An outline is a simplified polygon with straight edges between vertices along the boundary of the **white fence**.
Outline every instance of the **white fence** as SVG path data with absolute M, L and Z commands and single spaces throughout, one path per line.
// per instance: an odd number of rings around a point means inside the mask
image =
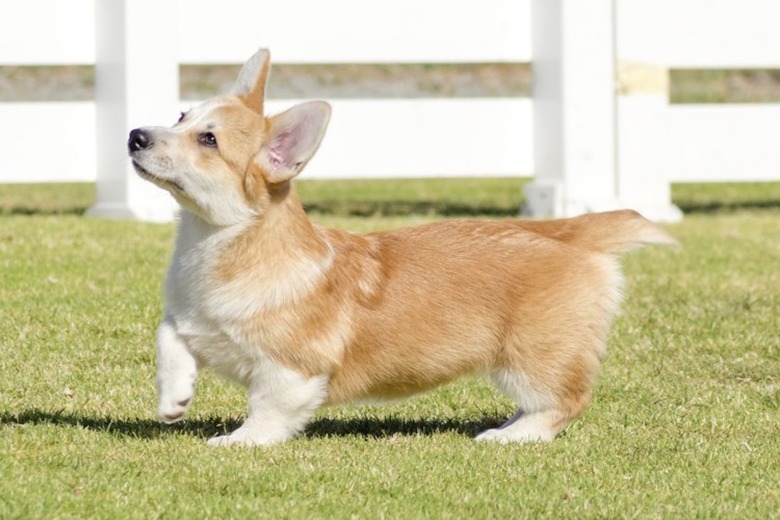
M 534 62 L 534 98 L 333 99 L 334 117 L 323 145 L 305 173 L 308 178 L 374 177 L 537 176 L 539 190 L 528 193 L 532 201 L 563 196 L 562 206 L 540 211 L 561 214 L 599 208 L 599 203 L 569 204 L 599 182 L 614 200 L 602 203 L 642 206 L 637 194 L 655 198 L 650 205 L 667 204 L 669 181 L 780 180 L 780 147 L 773 144 L 780 132 L 780 105 L 669 105 L 656 84 L 647 95 L 647 81 L 630 79 L 624 95 L 615 96 L 614 64 L 639 63 L 641 70 L 676 68 L 780 67 L 780 4 L 772 0 L 489 0 L 475 2 L 398 0 L 391 2 L 293 0 L 279 1 L 221 0 L 25 0 L 5 9 L 0 20 L 0 65 L 98 64 L 104 80 L 115 65 L 123 80 L 114 85 L 98 85 L 98 102 L 0 103 L 0 182 L 99 181 L 99 198 L 118 182 L 128 182 L 125 191 L 147 189 L 119 178 L 130 176 L 124 156 L 124 135 L 104 136 L 100 125 L 116 118 L 125 132 L 136 125 L 169 124 L 180 107 L 160 105 L 170 97 L 170 81 L 144 73 L 145 62 L 167 57 L 181 64 L 240 63 L 260 46 L 270 47 L 275 63 L 379 63 Z M 271 103 L 272 112 L 291 104 L 292 100 Z M 609 95 L 591 103 L 588 97 L 597 91 Z M 112 61 L 118 56 L 134 55 L 118 65 Z M 602 53 L 600 60 L 590 60 L 586 52 Z M 569 85 L 575 77 L 593 85 Z M 648 190 L 646 180 L 652 176 L 657 187 Z M 600 172 L 577 173 L 581 165 Z M 110 87 L 125 108 L 118 110 Z M 123 89 L 135 92 L 131 103 Z M 658 218 L 675 218 L 660 210 Z M 597 133 L 603 142 L 592 142 Z
M 735 68 L 756 69 L 780 68 L 780 35 L 776 23 L 780 18 L 780 3 L 772 0 L 618 0 L 619 16 L 617 25 L 618 59 L 656 63 L 668 68 L 690 69 Z M 689 182 L 712 181 L 780 181 L 780 148 L 775 144 L 780 133 L 780 104 L 697 104 L 693 105 L 671 105 L 668 110 L 670 177 L 672 181 Z

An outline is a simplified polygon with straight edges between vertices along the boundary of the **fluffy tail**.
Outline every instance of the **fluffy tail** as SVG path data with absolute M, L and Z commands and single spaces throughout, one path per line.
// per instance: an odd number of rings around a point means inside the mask
M 632 210 L 620 210 L 584 215 L 572 218 L 547 221 L 521 221 L 524 228 L 556 240 L 585 249 L 599 252 L 616 254 L 631 250 L 647 244 L 670 245 L 677 245 L 677 242 L 660 227 Z

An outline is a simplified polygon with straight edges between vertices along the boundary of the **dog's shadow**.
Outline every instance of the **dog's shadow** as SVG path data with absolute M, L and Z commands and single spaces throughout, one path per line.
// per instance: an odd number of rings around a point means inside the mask
M 30 409 L 15 413 L 4 411 L 0 416 L 0 422 L 3 426 L 48 424 L 66 427 L 77 427 L 123 437 L 150 439 L 175 435 L 187 435 L 206 439 L 232 431 L 241 425 L 241 420 L 210 417 L 189 419 L 173 425 L 166 425 L 152 419 L 135 418 L 129 419 L 117 419 L 106 416 L 90 416 L 61 411 L 49 411 L 37 409 Z M 412 419 L 392 416 L 388 417 L 368 417 L 363 418 L 337 419 L 324 417 L 315 419 L 308 425 L 303 435 L 310 438 L 339 437 L 389 438 L 397 436 L 432 435 L 450 432 L 471 438 L 484 429 L 498 427 L 504 420 L 494 417 L 484 417 L 476 420 L 438 419 Z

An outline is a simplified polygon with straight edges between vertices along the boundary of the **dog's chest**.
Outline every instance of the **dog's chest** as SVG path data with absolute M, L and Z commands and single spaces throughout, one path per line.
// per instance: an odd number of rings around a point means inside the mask
M 234 376 L 237 366 L 245 365 L 250 358 L 256 355 L 236 340 L 235 325 L 243 319 L 242 314 L 224 303 L 231 300 L 223 287 L 215 283 L 213 274 L 214 268 L 225 245 L 233 239 L 240 230 L 221 230 L 216 232 L 185 214 L 179 227 L 174 255 L 165 281 L 166 313 L 174 322 L 178 333 L 186 342 L 190 350 L 201 362 Z
M 202 366 L 208 366 L 224 376 L 242 382 L 247 379 L 252 369 L 266 358 L 261 344 L 256 341 L 249 345 L 240 334 L 241 323 L 219 315 L 209 303 L 215 296 L 198 282 L 199 277 L 185 271 L 171 274 L 166 284 L 173 287 L 168 291 L 170 300 L 167 305 L 166 313 L 172 318 L 178 334 L 186 343 L 191 352 Z
M 333 249 L 328 247 L 319 257 L 296 252 L 280 256 L 241 235 L 246 229 L 214 229 L 189 219 L 182 220 L 176 242 L 176 248 L 166 281 L 166 314 L 174 323 L 178 333 L 201 364 L 210 366 L 230 377 L 242 379 L 242 373 L 250 366 L 262 364 L 269 358 L 280 358 L 288 348 L 298 349 L 303 338 L 317 350 L 325 350 L 330 353 L 339 351 L 342 345 L 342 313 L 335 312 L 320 289 L 335 260 Z M 324 313 L 332 314 L 339 319 L 322 324 L 316 331 L 310 331 L 307 317 L 319 319 Z M 235 256 L 235 243 L 243 244 L 243 256 Z

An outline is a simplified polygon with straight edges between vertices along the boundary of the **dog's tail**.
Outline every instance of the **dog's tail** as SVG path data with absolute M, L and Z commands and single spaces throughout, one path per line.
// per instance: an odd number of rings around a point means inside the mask
M 676 241 L 659 226 L 645 218 L 634 210 L 619 210 L 585 215 L 572 218 L 549 221 L 523 221 L 523 227 L 529 230 L 559 241 L 584 249 L 604 253 L 619 254 L 648 244 L 667 245 L 677 245 Z

